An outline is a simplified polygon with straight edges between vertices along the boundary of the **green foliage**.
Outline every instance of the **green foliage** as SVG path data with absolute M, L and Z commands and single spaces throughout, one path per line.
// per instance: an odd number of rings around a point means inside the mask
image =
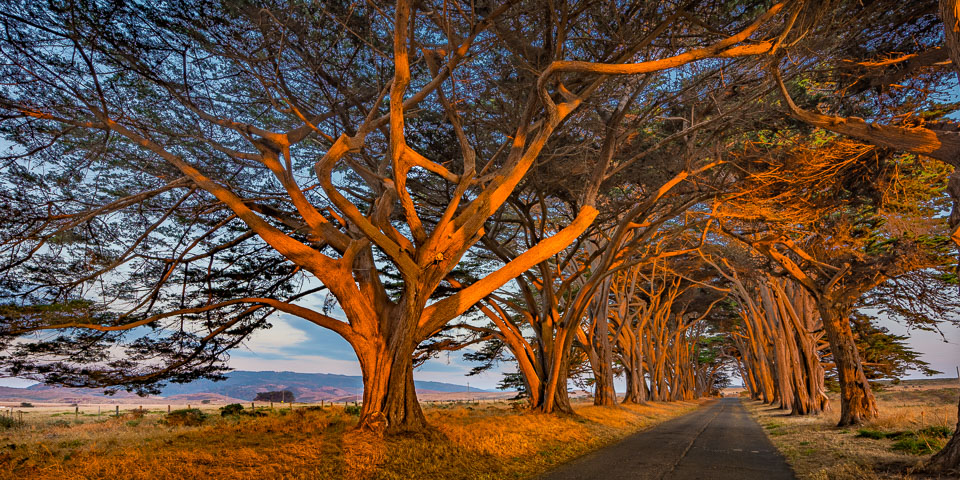
M 21 408 L 31 408 L 35 406 L 32 403 L 28 402 L 21 402 L 20 405 Z
M 914 433 L 907 431 L 884 432 L 879 430 L 867 429 L 860 429 L 855 437 L 864 438 L 868 438 L 877 440 L 884 439 L 897 439 L 912 435 Z
M 913 435 L 904 437 L 896 441 L 892 447 L 893 450 L 900 451 L 916 455 L 927 455 L 939 451 L 943 446 L 945 442 L 941 439 L 922 436 Z
M 4 416 L 0 416 L 0 429 L 8 429 L 13 427 L 16 425 L 16 421 L 10 417 Z
M 922 354 L 911 349 L 907 343 L 909 337 L 890 333 L 888 329 L 874 324 L 875 318 L 856 312 L 851 317 L 851 323 L 856 339 L 857 346 L 862 360 L 864 372 L 868 379 L 895 378 L 904 376 L 908 370 L 914 369 L 922 372 L 926 375 L 933 375 L 941 373 L 929 367 L 928 363 L 920 359 Z
M 919 434 L 927 436 L 934 437 L 949 438 L 954 433 L 952 429 L 948 427 L 944 426 L 931 426 L 922 429 L 918 431 Z
M 503 374 L 503 377 L 497 386 L 498 390 L 515 390 L 518 394 L 510 399 L 512 400 L 519 400 L 531 396 L 527 390 L 526 384 L 521 373 L 515 372 L 508 372 Z
M 207 417 L 207 415 L 200 410 L 191 408 L 192 409 L 179 409 L 171 412 L 165 416 L 165 422 L 171 426 L 198 426 L 204 423 Z
M 220 408 L 220 413 L 222 417 L 250 416 L 259 417 L 267 416 L 265 413 L 258 410 L 251 409 L 245 410 L 241 404 L 235 403 L 233 404 L 229 404 Z
M 291 403 L 295 401 L 295 397 L 294 393 L 288 390 L 284 390 L 280 391 L 258 392 L 253 401 L 270 402 L 286 402 Z
M 357 405 L 347 405 L 344 407 L 344 411 L 346 414 L 353 415 L 359 415 L 361 410 L 361 407 Z
M 243 405 L 237 403 L 233 403 L 220 408 L 221 416 L 233 416 L 237 415 L 242 414 L 244 409 Z
M 902 431 L 886 432 L 870 429 L 860 429 L 855 437 L 879 440 L 887 439 L 896 440 L 891 449 L 917 455 L 924 455 L 939 451 L 953 433 L 950 428 L 942 426 L 930 426 L 917 431 Z

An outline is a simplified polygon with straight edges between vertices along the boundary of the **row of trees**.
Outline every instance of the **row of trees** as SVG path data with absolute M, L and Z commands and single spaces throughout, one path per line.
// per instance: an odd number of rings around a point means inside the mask
M 779 2 L 408 2 L 180 2 L 154 6 L 91 2 L 7 3 L 0 10 L 1 129 L 7 151 L 0 172 L 0 338 L 4 373 L 70 385 L 117 387 L 149 392 L 161 382 L 220 376 L 229 353 L 280 311 L 334 331 L 354 347 L 364 378 L 363 428 L 416 431 L 426 425 L 413 384 L 413 367 L 434 353 L 484 342 L 477 359 L 512 358 L 535 410 L 570 411 L 567 381 L 586 359 L 599 404 L 615 404 L 614 375 L 626 376 L 628 402 L 693 398 L 710 392 L 726 367 L 735 365 L 752 393 L 802 415 L 826 408 L 825 381 L 835 370 L 844 425 L 876 414 L 851 318 L 869 308 L 918 326 L 934 326 L 957 306 L 950 239 L 960 214 L 942 215 L 959 187 L 946 179 L 958 162 L 952 100 L 941 95 L 956 81 L 956 2 Z

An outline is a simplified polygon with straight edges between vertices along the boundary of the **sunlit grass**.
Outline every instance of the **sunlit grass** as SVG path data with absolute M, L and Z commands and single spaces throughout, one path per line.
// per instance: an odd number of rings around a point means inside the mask
M 25 429 L 0 431 L 0 478 L 29 479 L 128 478 L 132 479 L 191 478 L 243 479 L 256 478 L 316 479 L 321 478 L 527 478 L 639 430 L 694 409 L 698 404 L 681 402 L 643 406 L 608 407 L 576 406 L 577 415 L 547 415 L 513 410 L 505 403 L 436 408 L 427 406 L 425 413 L 434 430 L 422 435 L 390 436 L 382 440 L 355 429 L 356 416 L 345 413 L 342 406 L 323 409 L 276 410 L 265 417 L 211 417 L 202 427 L 173 427 L 163 424 L 161 414 L 153 413 L 141 419 L 113 418 L 56 426 L 40 421 Z
M 905 388 L 877 393 L 879 417 L 859 427 L 835 428 L 839 418 L 839 405 L 836 398 L 832 398 L 833 410 L 820 416 L 808 417 L 789 416 L 787 412 L 756 402 L 748 402 L 748 408 L 765 428 L 772 441 L 785 456 L 801 479 L 878 479 L 926 478 L 915 473 L 932 452 L 945 443 L 942 432 L 947 431 L 952 433 L 957 421 L 957 388 L 942 387 L 923 390 Z

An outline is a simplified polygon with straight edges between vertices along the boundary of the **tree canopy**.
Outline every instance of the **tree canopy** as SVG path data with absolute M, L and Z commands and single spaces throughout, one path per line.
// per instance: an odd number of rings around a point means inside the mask
M 598 404 L 615 404 L 614 376 L 627 378 L 625 401 L 677 400 L 710 394 L 737 374 L 754 395 L 803 415 L 826 408 L 824 378 L 836 376 L 841 388 L 842 423 L 859 423 L 875 411 L 869 378 L 902 374 L 906 365 L 924 367 L 915 354 L 865 318 L 874 311 L 917 328 L 934 329 L 958 310 L 956 253 L 960 198 L 956 123 L 956 35 L 938 2 L 849 1 L 549 2 L 201 2 L 182 0 L 157 4 L 113 2 L 9 2 L 0 7 L 0 131 L 4 151 L 0 183 L 0 374 L 63 384 L 155 392 L 163 382 L 222 376 L 229 353 L 283 312 L 336 332 L 354 348 L 365 380 L 361 427 L 402 432 L 425 427 L 412 379 L 414 367 L 438 351 L 468 348 L 484 368 L 507 359 L 518 366 L 504 384 L 518 386 L 542 412 L 569 411 L 569 378 L 588 377 Z

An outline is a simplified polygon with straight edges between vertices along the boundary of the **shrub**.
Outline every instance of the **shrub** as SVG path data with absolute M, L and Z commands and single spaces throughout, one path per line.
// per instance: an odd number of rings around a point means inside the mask
M 856 436 L 860 438 L 868 438 L 877 440 L 886 438 L 886 433 L 876 430 L 864 429 L 860 429 Z
M 31 408 L 35 406 L 32 403 L 28 402 L 21 402 L 20 405 L 20 407 L 25 408 Z
M 952 436 L 953 432 L 951 428 L 944 426 L 932 426 L 919 430 L 919 434 L 930 437 L 935 437 L 948 438 Z
M 197 426 L 202 424 L 206 418 L 206 415 L 201 410 L 192 408 L 190 409 L 181 409 L 175 410 L 166 415 L 165 418 L 166 423 L 171 426 Z
M 259 392 L 253 400 L 255 401 L 270 402 L 284 402 L 291 403 L 295 401 L 294 393 L 288 390 L 279 391 Z
M 201 404 L 210 404 L 211 402 L 211 400 L 207 399 L 205 399 L 201 401 Z
M 239 415 L 243 413 L 244 408 L 241 404 L 233 403 L 220 408 L 221 416 L 230 416 Z
M 16 421 L 12 418 L 5 416 L 0 416 L 0 428 L 4 429 L 8 429 L 13 427 L 16 425 Z
M 900 439 L 915 436 L 914 432 L 909 431 L 905 431 L 883 432 L 878 430 L 860 429 L 856 437 L 876 439 Z
M 910 436 L 905 436 L 893 444 L 892 449 L 916 455 L 924 455 L 933 453 L 939 451 L 943 446 L 944 442 L 940 439 L 912 435 Z
M 355 415 L 359 415 L 361 410 L 361 407 L 357 405 L 347 405 L 344 407 L 344 411 L 346 414 Z

